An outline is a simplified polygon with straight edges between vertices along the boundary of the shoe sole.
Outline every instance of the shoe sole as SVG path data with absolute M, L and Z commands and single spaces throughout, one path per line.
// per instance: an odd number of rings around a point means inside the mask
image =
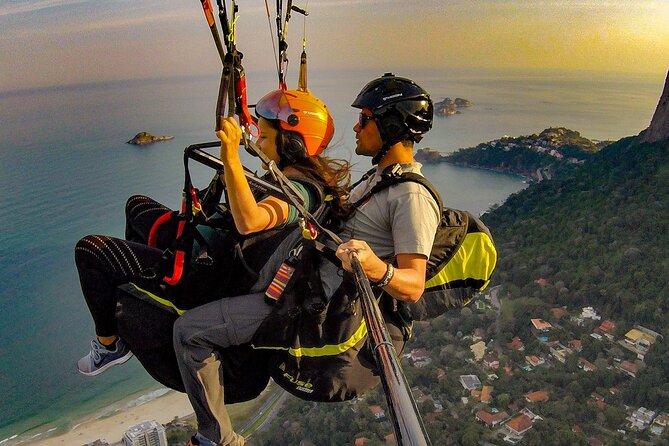
M 87 372 L 83 371 L 77 366 L 77 370 L 82 374 L 86 376 L 96 376 L 102 373 L 111 367 L 115 365 L 122 364 L 126 362 L 134 356 L 132 352 L 128 352 L 126 355 L 108 363 L 102 367 L 99 368 L 91 372 Z

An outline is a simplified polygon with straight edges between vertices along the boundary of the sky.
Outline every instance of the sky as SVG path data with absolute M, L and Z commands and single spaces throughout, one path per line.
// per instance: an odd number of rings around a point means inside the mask
M 420 68 L 551 69 L 586 70 L 652 74 L 663 77 L 669 67 L 669 0 L 294 0 L 295 4 L 310 10 L 308 19 L 293 13 L 289 28 L 289 55 L 297 67 L 305 25 L 310 69 L 382 69 L 392 60 L 394 65 Z M 216 74 L 221 68 L 199 0 L 0 0 L 0 91 L 129 79 Z M 270 30 L 264 0 L 239 0 L 240 15 L 237 24 L 237 46 L 245 54 L 244 63 L 247 70 L 271 70 L 275 67 Z M 269 1 L 273 26 L 275 1 Z

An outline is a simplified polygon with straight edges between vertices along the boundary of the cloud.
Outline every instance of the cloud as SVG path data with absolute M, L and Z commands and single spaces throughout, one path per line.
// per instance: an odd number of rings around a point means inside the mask
M 78 4 L 85 3 L 90 0 L 36 0 L 32 1 L 20 0 L 10 0 L 5 2 L 0 3 L 0 17 L 18 14 L 29 14 L 43 9 L 54 8 Z

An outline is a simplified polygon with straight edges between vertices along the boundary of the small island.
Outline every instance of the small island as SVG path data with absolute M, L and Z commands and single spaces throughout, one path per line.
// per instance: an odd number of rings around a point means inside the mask
M 547 128 L 539 134 L 535 134 L 517 137 L 504 136 L 500 139 L 479 144 L 475 147 L 461 149 L 446 156 L 437 151 L 429 148 L 418 150 L 415 157 L 417 161 L 428 164 L 444 162 L 466 167 L 480 168 L 521 175 L 538 181 L 551 178 L 556 172 L 584 162 L 594 154 L 610 143 L 609 141 L 595 141 L 582 137 L 579 132 L 561 127 Z
M 143 145 L 152 143 L 160 141 L 164 141 L 174 139 L 174 137 L 166 135 L 164 136 L 157 136 L 153 135 L 148 132 L 140 132 L 133 138 L 126 143 L 136 145 Z
M 443 117 L 449 116 L 462 113 L 457 109 L 462 108 L 470 107 L 473 105 L 469 100 L 461 98 L 457 98 L 453 99 L 448 97 L 441 101 L 434 104 L 434 110 L 436 115 Z

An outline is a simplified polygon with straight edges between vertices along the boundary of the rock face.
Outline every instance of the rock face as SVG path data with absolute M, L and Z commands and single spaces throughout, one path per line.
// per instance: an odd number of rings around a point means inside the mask
M 129 144 L 138 145 L 150 144 L 154 142 L 161 141 L 170 140 L 174 138 L 173 136 L 155 136 L 147 132 L 140 132 L 132 139 L 126 142 Z
M 458 108 L 470 107 L 473 105 L 469 100 L 461 98 L 457 98 L 453 99 L 448 97 L 442 101 L 435 103 L 434 106 L 435 113 L 439 116 L 448 116 L 461 113 Z
M 663 91 L 652 119 L 650 125 L 641 135 L 642 141 L 651 143 L 657 141 L 669 138 L 669 72 L 668 72 Z

